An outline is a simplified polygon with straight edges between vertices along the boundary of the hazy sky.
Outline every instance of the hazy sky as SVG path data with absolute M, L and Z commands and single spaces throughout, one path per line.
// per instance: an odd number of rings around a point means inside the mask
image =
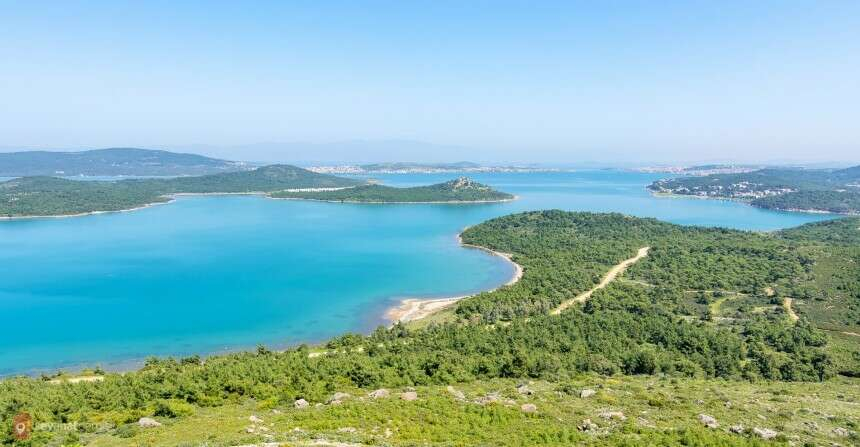
M 240 159 L 344 159 L 324 152 L 326 146 L 283 145 L 276 143 L 396 140 L 422 141 L 447 147 L 436 152 L 389 144 L 375 157 L 395 160 L 495 158 L 500 161 L 572 162 L 579 160 L 634 161 L 711 160 L 860 160 L 860 1 L 593 1 L 589 2 L 415 1 L 314 1 L 300 2 L 114 2 L 0 2 L 0 148 L 78 148 L 120 146 L 171 148 L 205 148 Z

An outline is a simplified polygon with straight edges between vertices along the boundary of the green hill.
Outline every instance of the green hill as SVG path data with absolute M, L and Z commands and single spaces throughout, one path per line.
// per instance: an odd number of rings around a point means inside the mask
M 49 177 L 24 177 L 0 183 L 0 216 L 13 217 L 70 215 L 93 212 L 126 210 L 150 204 L 168 201 L 171 194 L 206 193 L 268 193 L 285 189 L 345 187 L 360 185 L 361 181 L 314 173 L 294 166 L 284 165 L 273 165 L 251 170 L 192 177 L 141 179 L 132 179 L 117 181 L 80 181 Z
M 774 209 L 787 210 L 820 211 L 847 214 L 860 213 L 860 165 L 850 168 L 838 170 L 826 169 L 807 169 L 769 168 L 745 173 L 682 177 L 658 180 L 647 187 L 654 192 L 710 198 L 733 199 L 748 201 L 755 206 Z
M 427 203 L 442 202 L 452 203 L 467 202 L 492 202 L 512 200 L 513 195 L 497 191 L 488 186 L 473 181 L 464 177 L 434 185 L 403 188 L 390 187 L 376 184 L 359 186 L 353 188 L 324 191 L 283 191 L 272 194 L 273 197 L 348 202 L 386 203 L 402 203 L 423 202 Z
M 37 444 L 82 442 L 92 446 L 183 445 L 204 441 L 216 445 L 249 445 L 267 441 L 309 446 L 343 441 L 356 445 L 663 445 L 742 446 L 765 445 L 762 436 L 772 436 L 777 444 L 791 440 L 798 445 L 856 444 L 860 369 L 860 348 L 853 334 L 860 330 L 860 254 L 856 242 L 860 219 L 810 225 L 771 234 L 682 226 L 622 215 L 544 211 L 503 216 L 472 227 L 462 234 L 463 242 L 509 253 L 525 272 L 520 282 L 463 300 L 427 325 L 380 327 L 369 335 L 345 334 L 312 351 L 307 345 L 276 352 L 260 347 L 254 352 L 176 359 L 149 359 L 140 371 L 105 375 L 103 380 L 60 385 L 46 379 L 19 378 L 0 381 L 0 423 L 8 426 L 15 415 L 25 410 L 38 423 L 74 423 L 90 428 L 75 433 L 40 431 Z M 595 286 L 612 267 L 647 246 L 651 251 L 619 278 L 557 316 L 550 313 L 560 303 Z M 144 429 L 137 421 L 142 417 L 154 418 L 162 426 Z M 10 433 L 2 432 L 0 438 L 10 444 Z M 704 424 L 713 416 L 712 429 Z
M 247 164 L 216 159 L 194 154 L 176 153 L 167 151 L 132 148 L 110 148 L 75 152 L 28 151 L 7 153 L 0 153 L 0 177 L 45 176 L 117 176 L 121 175 L 134 176 L 161 176 L 200 175 L 247 169 Z

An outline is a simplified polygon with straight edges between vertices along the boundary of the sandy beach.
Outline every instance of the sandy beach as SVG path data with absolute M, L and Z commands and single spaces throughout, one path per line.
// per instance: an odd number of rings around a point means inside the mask
M 461 296 L 426 299 L 418 299 L 412 298 L 402 300 L 399 305 L 393 307 L 388 309 L 385 314 L 385 318 L 392 323 L 413 321 L 423 319 L 434 313 L 451 306 L 460 300 L 474 296 L 474 294 Z M 500 288 L 512 285 L 519 281 L 523 275 L 523 268 L 518 264 L 513 262 L 511 254 L 494 251 L 484 247 L 463 243 L 461 234 L 457 234 L 457 239 L 461 246 L 468 248 L 481 250 L 496 256 L 502 257 L 513 265 L 515 269 L 514 273 L 510 279 L 503 285 L 487 291 L 488 292 L 496 290 Z

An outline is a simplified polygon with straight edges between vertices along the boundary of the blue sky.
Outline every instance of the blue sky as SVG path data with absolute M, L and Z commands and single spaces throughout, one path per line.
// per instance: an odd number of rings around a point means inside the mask
M 795 160 L 799 161 L 860 160 L 860 1 L 519 2 L 437 1 L 178 2 L 0 2 L 0 148 L 77 148 L 119 146 L 199 149 L 234 158 L 275 160 L 346 159 L 350 153 L 325 154 L 326 145 L 309 146 L 305 151 L 294 142 L 388 141 L 373 157 L 392 160 L 453 159 L 554 162 L 599 161 Z M 438 144 L 438 151 L 419 144 L 390 144 L 392 140 Z

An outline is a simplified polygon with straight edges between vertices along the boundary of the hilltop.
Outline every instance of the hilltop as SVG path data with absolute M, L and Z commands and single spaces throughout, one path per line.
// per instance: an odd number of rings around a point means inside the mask
M 743 200 L 762 208 L 798 211 L 825 212 L 852 214 L 860 212 L 860 165 L 840 170 L 823 169 L 771 168 L 742 173 L 718 174 L 695 177 L 683 177 L 659 180 L 648 186 L 650 190 L 659 193 L 700 197 Z
M 99 212 L 127 210 L 170 200 L 170 196 L 176 194 L 251 193 L 268 193 L 285 189 L 324 188 L 343 188 L 361 185 L 362 181 L 315 173 L 291 165 L 272 165 L 251 170 L 192 177 L 141 179 L 130 179 L 118 181 L 81 181 L 50 177 L 24 177 L 0 183 L 0 216 L 13 217 L 60 216 Z
M 495 190 L 488 186 L 474 181 L 466 177 L 462 177 L 446 182 L 432 185 L 404 188 L 399 188 L 374 184 L 364 185 L 346 189 L 322 191 L 281 191 L 271 195 L 276 198 L 285 198 L 348 202 L 389 203 L 408 203 L 412 202 L 435 203 L 451 203 L 492 202 L 505 201 L 514 199 L 513 195 Z
M 0 177 L 47 176 L 163 176 L 200 175 L 249 169 L 246 163 L 223 160 L 192 154 L 137 148 L 110 148 L 75 152 L 29 151 L 0 153 Z

